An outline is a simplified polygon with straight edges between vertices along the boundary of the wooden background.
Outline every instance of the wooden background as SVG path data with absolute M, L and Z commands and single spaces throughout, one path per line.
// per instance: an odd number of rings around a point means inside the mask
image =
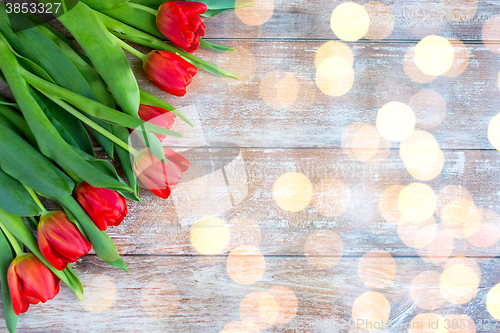
M 173 128 L 186 135 L 185 140 L 167 138 L 163 145 L 175 148 L 192 162 L 191 168 L 169 200 L 162 200 L 141 189 L 142 204 L 129 202 L 129 215 L 120 226 L 108 229 L 129 269 L 128 274 L 104 264 L 92 254 L 72 265 L 84 282 L 86 302 L 81 304 L 65 286 L 51 302 L 30 307 L 29 312 L 20 316 L 18 332 L 297 332 L 363 332 L 354 318 L 384 325 L 378 332 L 407 332 L 406 325 L 413 325 L 409 332 L 500 332 L 499 292 L 492 288 L 500 282 L 500 217 L 500 154 L 488 140 L 488 124 L 500 110 L 500 54 L 491 51 L 500 49 L 500 24 L 491 17 L 500 14 L 500 2 L 492 0 L 422 0 L 382 1 L 386 6 L 355 0 L 366 8 L 390 8 L 391 12 L 371 11 L 370 38 L 344 43 L 352 50 L 354 81 L 351 88 L 340 97 L 327 96 L 316 84 L 315 58 L 323 44 L 338 39 L 330 27 L 331 12 L 344 1 L 257 0 L 253 7 L 204 19 L 208 40 L 237 48 L 235 52 L 220 54 L 202 49 L 195 54 L 237 74 L 242 80 L 223 79 L 200 71 L 182 99 L 161 92 L 144 77 L 139 60 L 129 55 L 140 86 L 172 103 L 196 125 L 193 130 L 178 120 Z M 400 143 L 385 141 L 375 130 L 378 109 L 392 100 L 410 105 L 416 116 L 417 130 L 425 130 L 436 139 L 445 161 L 432 180 L 414 179 L 400 156 Z M 469 58 L 455 50 L 455 60 L 461 62 L 463 73 L 433 78 L 422 74 L 409 58 L 409 52 L 423 37 L 433 34 L 462 41 Z M 398 210 L 398 192 L 405 186 L 415 182 L 426 184 L 437 195 L 437 210 L 428 221 L 408 225 Z M 464 232 L 475 217 L 480 219 L 479 231 L 458 238 L 446 224 L 461 219 Z M 482 29 L 490 21 L 494 31 L 483 44 Z M 440 330 L 426 329 L 436 318 L 440 320 Z M 385 31 L 389 32 L 394 18 L 393 32 L 383 39 L 375 39 Z M 469 208 L 448 205 L 454 200 Z M 461 318 L 470 328 L 459 328 Z M 392 197 L 385 190 L 395 185 Z M 454 319 L 459 324 L 447 329 Z M 9 95 L 3 85 L 0 94 Z

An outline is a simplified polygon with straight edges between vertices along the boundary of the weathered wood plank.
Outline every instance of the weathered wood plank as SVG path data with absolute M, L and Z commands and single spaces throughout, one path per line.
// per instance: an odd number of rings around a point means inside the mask
M 309 39 L 316 39 L 325 40 L 338 39 L 330 27 L 331 12 L 345 0 L 335 0 L 320 4 L 304 0 L 289 1 L 281 0 L 256 0 L 256 5 L 240 10 L 226 12 L 212 18 L 202 18 L 206 26 L 206 34 L 207 40 L 216 39 Z M 433 34 L 473 42 L 482 41 L 481 31 L 484 24 L 488 19 L 500 12 L 499 4 L 495 0 L 476 1 L 472 0 L 459 2 L 453 1 L 427 0 L 423 1 L 405 0 L 399 1 L 391 0 L 379 1 L 391 9 L 393 15 L 387 14 L 383 11 L 370 11 L 371 19 L 375 23 L 378 30 L 387 29 L 388 22 L 394 21 L 394 27 L 387 40 L 417 41 L 426 36 Z M 365 0 L 353 0 L 349 2 L 364 5 L 371 1 Z M 65 31 L 56 20 L 50 23 L 59 30 Z M 360 43 L 366 43 L 369 39 L 361 39 Z
M 498 85 L 498 73 L 500 58 L 481 44 L 467 45 L 470 56 L 468 68 L 457 77 L 447 77 L 441 76 L 426 84 L 414 82 L 408 77 L 403 66 L 405 55 L 415 44 L 409 43 L 391 43 L 382 45 L 366 43 L 350 45 L 354 58 L 354 83 L 349 92 L 339 97 L 326 96 L 315 83 L 316 69 L 314 64 L 316 52 L 324 42 L 246 42 L 230 43 L 237 48 L 237 52 L 220 54 L 204 51 L 199 52 L 201 57 L 234 72 L 241 77 L 240 81 L 225 79 L 200 71 L 188 88 L 188 94 L 181 98 L 171 96 L 152 86 L 143 73 L 141 63 L 132 57 L 131 62 L 140 85 L 171 103 L 182 111 L 186 106 L 191 120 L 197 121 L 203 129 L 204 141 L 208 143 L 229 141 L 242 147 L 296 147 L 339 148 L 344 130 L 355 121 L 375 125 L 378 110 L 391 100 L 413 105 L 417 118 L 417 129 L 427 128 L 436 137 L 441 149 L 493 149 L 487 137 L 489 121 L 497 114 L 500 107 L 500 97 Z M 422 90 L 432 90 L 436 100 L 446 102 L 446 111 L 439 109 L 439 103 L 425 107 L 417 105 L 431 99 L 422 95 Z M 199 140 L 174 141 L 179 145 L 199 146 Z M 441 123 L 428 124 L 441 112 L 445 112 Z
M 345 0 L 335 0 L 319 4 L 304 0 L 293 1 L 277 0 L 258 0 L 256 5 L 240 11 L 223 13 L 211 19 L 204 19 L 207 27 L 207 36 L 223 38 L 292 38 L 323 39 L 336 39 L 335 35 L 330 28 L 331 12 Z M 465 40 L 481 41 L 481 30 L 484 23 L 487 19 L 499 13 L 499 4 L 495 1 L 449 1 L 429 0 L 423 1 L 405 0 L 401 1 L 391 0 L 380 1 L 391 9 L 394 15 L 371 16 L 372 21 L 378 21 L 378 29 L 383 29 L 390 19 L 394 19 L 394 30 L 388 39 L 405 40 L 419 40 L 427 35 L 433 34 Z M 353 0 L 353 2 L 364 6 L 368 0 Z
M 395 203 L 392 212 L 397 212 L 397 198 L 388 201 L 382 194 L 389 187 L 397 184 L 405 186 L 413 182 L 420 182 L 410 175 L 400 157 L 398 150 L 390 150 L 387 157 L 378 164 L 368 164 L 349 158 L 343 151 L 335 149 L 250 149 L 226 148 L 217 150 L 197 149 L 182 152 L 191 162 L 192 166 L 168 200 L 162 200 L 143 189 L 140 194 L 144 204 L 129 202 L 129 215 L 119 227 L 108 229 L 121 254 L 168 254 L 181 255 L 198 253 L 191 243 L 190 232 L 196 222 L 204 216 L 216 216 L 226 223 L 231 235 L 229 245 L 219 253 L 228 253 L 242 240 L 253 239 L 265 255 L 302 255 L 307 238 L 315 231 L 325 229 L 337 233 L 343 242 L 343 254 L 348 255 L 359 255 L 373 248 L 384 249 L 396 255 L 413 256 L 418 255 L 416 250 L 407 246 L 398 235 L 398 225 L 387 221 L 387 209 L 379 209 L 380 203 Z M 464 187 L 478 208 L 491 210 L 498 214 L 500 210 L 498 196 L 498 175 L 500 157 L 497 151 L 444 151 L 444 165 L 440 174 L 433 180 L 426 182 L 437 196 L 447 186 L 452 185 Z M 279 206 L 273 197 L 273 187 L 277 179 L 287 172 L 299 172 L 308 178 L 317 193 L 327 195 L 327 200 L 314 199 L 296 212 L 286 211 Z M 465 239 L 456 239 L 454 243 L 435 245 L 450 256 L 469 254 L 476 257 L 493 257 L 500 253 L 500 241 L 485 248 L 474 247 Z M 344 183 L 349 196 L 335 188 L 320 190 L 317 185 L 326 179 L 337 179 Z M 436 249 L 426 246 L 418 252 L 424 256 L 438 256 Z M 495 218 L 485 214 L 483 222 L 495 224 L 500 229 Z M 451 199 L 438 201 L 439 213 Z M 433 214 L 439 229 L 442 223 L 440 214 Z M 253 220 L 239 225 L 238 218 Z M 428 236 L 433 240 L 434 230 L 430 230 Z M 334 208 L 341 203 L 346 206 L 342 209 Z
M 426 100 L 421 91 L 432 90 L 437 99 L 446 102 L 445 120 L 433 124 L 432 133 L 437 139 L 442 149 L 492 149 L 487 137 L 488 122 L 498 113 L 500 102 L 498 73 L 500 58 L 481 43 L 468 45 L 469 64 L 465 72 L 456 77 L 439 77 L 428 83 L 418 83 L 411 80 L 405 71 L 404 64 L 406 54 L 416 43 L 357 43 L 349 45 L 354 55 L 354 83 L 349 92 L 339 97 L 331 97 L 324 94 L 315 83 L 316 71 L 313 58 L 323 42 L 261 42 L 247 41 L 229 43 L 237 48 L 236 52 L 222 54 L 201 50 L 196 54 L 234 72 L 241 77 L 240 81 L 225 79 L 200 71 L 188 89 L 188 94 L 182 98 L 173 97 L 154 87 L 144 76 L 141 63 L 130 55 L 130 58 L 140 85 L 180 108 L 193 107 L 197 109 L 189 114 L 203 129 L 204 141 L 208 143 L 229 141 L 243 147 L 296 147 L 339 148 L 343 131 L 354 122 L 363 122 L 374 125 L 378 109 L 391 100 L 416 104 Z M 434 116 L 436 105 L 417 109 L 417 128 L 428 128 L 427 119 Z M 180 145 L 195 147 L 198 143 L 185 140 Z M 0 89 L 1 95 L 9 95 L 3 84 Z M 214 90 L 225 93 L 214 94 Z
M 267 326 L 264 320 L 258 323 L 262 328 L 269 326 L 267 332 L 347 332 L 357 327 L 352 318 L 353 303 L 365 292 L 376 292 L 391 305 L 385 312 L 383 303 L 360 302 L 367 308 L 382 313 L 393 327 L 389 332 L 403 332 L 395 326 L 410 322 L 419 313 L 436 313 L 444 316 L 454 314 L 467 314 L 476 322 L 489 320 L 492 325 L 498 325 L 485 308 L 487 294 L 499 281 L 498 259 L 476 265 L 470 261 L 466 263 L 480 280 L 479 286 L 474 283 L 470 284 L 471 294 L 467 294 L 465 289 L 457 287 L 456 292 L 466 294 L 472 299 L 464 304 L 454 304 L 445 300 L 439 292 L 439 279 L 424 279 L 426 295 L 419 293 L 415 277 L 426 270 L 439 277 L 443 270 L 416 258 L 397 258 L 388 261 L 392 268 L 382 264 L 372 266 L 367 270 L 358 270 L 359 258 L 344 257 L 331 269 L 320 269 L 313 266 L 304 257 L 265 257 L 265 272 L 257 283 L 250 285 L 236 284 L 226 270 L 226 257 L 200 259 L 193 257 L 143 257 L 131 256 L 124 259 L 132 273 L 128 274 L 104 265 L 93 256 L 87 256 L 75 265 L 75 270 L 82 276 L 85 287 L 87 300 L 82 305 L 65 286 L 56 298 L 44 304 L 32 306 L 26 314 L 21 315 L 18 332 L 91 332 L 114 331 L 135 332 L 143 330 L 154 332 L 219 332 L 230 322 L 240 321 L 240 302 L 252 292 L 269 292 L 277 302 L 268 301 L 263 303 L 263 316 L 269 320 Z M 271 292 L 273 287 L 283 287 L 292 291 L 298 302 L 298 308 L 294 311 L 293 298 L 283 303 Z M 287 309 L 290 322 L 282 321 L 283 325 L 269 325 L 278 309 Z M 255 307 L 242 313 L 253 319 L 259 312 L 255 302 L 248 302 Z M 380 282 L 380 288 L 367 287 L 376 282 Z M 0 329 L 5 329 L 3 319 L 0 323 Z M 476 332 L 493 332 L 479 328 Z M 414 301 L 411 296 L 413 282 Z M 256 268 L 250 266 L 249 273 Z M 424 298 L 430 294 L 432 299 Z M 447 296 L 451 301 L 453 296 Z

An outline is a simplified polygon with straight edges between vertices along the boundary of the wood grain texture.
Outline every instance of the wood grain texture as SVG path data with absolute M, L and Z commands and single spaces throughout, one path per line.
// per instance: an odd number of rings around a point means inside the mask
M 266 270 L 260 281 L 250 286 L 239 285 L 232 281 L 226 270 L 225 258 L 208 258 L 204 262 L 190 256 L 170 257 L 146 257 L 128 256 L 123 259 L 134 274 L 126 274 L 103 264 L 92 256 L 87 256 L 75 265 L 77 273 L 82 274 L 88 303 L 80 303 L 65 286 L 57 297 L 48 303 L 32 306 L 27 314 L 22 315 L 18 332 L 90 332 L 119 331 L 136 332 L 144 329 L 153 332 L 197 332 L 201 331 L 220 332 L 230 321 L 240 321 L 239 313 L 241 301 L 251 292 L 264 292 L 273 287 L 282 286 L 294 292 L 299 304 L 297 314 L 292 322 L 284 325 L 271 325 L 265 332 L 348 332 L 357 326 L 350 318 L 354 301 L 362 294 L 369 291 L 380 293 L 390 304 L 390 325 L 397 327 L 398 323 L 408 321 L 419 313 L 430 312 L 420 308 L 410 297 L 411 281 L 420 273 L 427 270 L 442 272 L 442 270 L 417 258 L 395 258 L 396 272 L 392 281 L 383 288 L 368 288 L 358 276 L 359 258 L 344 257 L 334 268 L 325 270 L 314 268 L 304 257 L 266 257 Z M 481 320 L 490 320 L 492 328 L 496 323 L 485 311 L 484 304 L 487 294 L 499 277 L 498 260 L 480 263 L 482 280 L 473 301 L 465 305 L 457 305 L 446 302 L 437 310 L 431 312 L 444 315 L 455 314 L 467 314 L 477 322 Z M 150 294 L 149 289 L 154 283 L 174 286 L 178 293 Z M 169 304 L 177 304 L 177 311 L 169 311 Z M 478 333 L 493 331 L 477 329 Z M 397 333 L 405 330 L 390 330 Z
M 260 42 L 246 41 L 231 44 L 238 49 L 235 53 L 217 54 L 200 50 L 200 57 L 208 60 L 241 76 L 242 80 L 223 79 L 202 71 L 196 75 L 184 98 L 172 97 L 151 85 L 143 73 L 141 63 L 134 58 L 130 58 L 140 85 L 160 96 L 181 110 L 186 107 L 195 107 L 197 112 L 191 115 L 199 119 L 207 143 L 229 141 L 242 147 L 264 147 L 291 148 L 296 147 L 339 148 L 343 131 L 354 122 L 363 122 L 374 125 L 378 110 L 385 104 L 391 101 L 409 103 L 413 96 L 424 89 L 439 92 L 446 104 L 446 116 L 441 124 L 431 130 L 442 149 L 492 149 L 487 137 L 487 130 L 490 119 L 497 114 L 500 106 L 500 97 L 498 85 L 498 71 L 500 67 L 500 57 L 480 44 L 466 45 L 470 55 L 469 67 L 457 77 L 439 77 L 427 84 L 412 82 L 403 69 L 405 54 L 416 43 L 387 43 L 382 46 L 374 43 L 349 44 L 354 55 L 354 84 L 348 93 L 339 97 L 330 97 L 320 92 L 315 82 L 316 70 L 314 64 L 315 53 L 324 42 Z M 276 89 L 262 81 L 267 74 L 277 69 L 293 75 L 299 87 L 296 93 L 288 85 L 279 89 L 285 94 L 290 94 L 286 107 L 271 107 L 262 99 L 262 91 Z M 432 110 L 427 114 L 417 115 L 417 122 L 432 116 Z M 187 146 L 198 146 L 187 139 L 177 143 Z
M 261 234 L 259 249 L 266 255 L 303 255 L 305 241 L 314 231 L 324 229 L 336 232 L 344 242 L 344 255 L 361 255 L 373 248 L 387 250 L 395 255 L 414 256 L 418 253 L 403 243 L 398 235 L 398 226 L 385 220 L 379 209 L 382 193 L 389 187 L 396 184 L 405 186 L 416 181 L 410 175 L 399 157 L 398 150 L 391 150 L 387 158 L 379 164 L 372 165 L 349 159 L 340 149 L 243 149 L 237 154 L 227 155 L 227 148 L 207 158 L 207 149 L 192 149 L 181 154 L 189 158 L 192 166 L 177 189 L 166 202 L 143 189 L 140 194 L 144 204 L 129 202 L 129 215 L 121 225 L 110 229 L 110 234 L 121 252 L 125 254 L 157 254 L 190 255 L 199 253 L 190 244 L 189 232 L 196 221 L 207 215 L 218 216 L 227 223 L 236 218 L 247 218 L 253 220 Z M 448 185 L 461 186 L 468 190 L 477 207 L 498 211 L 498 172 L 500 160 L 497 151 L 445 151 L 445 164 L 439 176 L 427 183 L 437 194 Z M 299 212 L 288 212 L 280 208 L 273 198 L 273 186 L 277 179 L 287 172 L 299 172 L 307 176 L 314 187 L 326 179 L 337 179 L 345 183 L 350 193 L 347 211 L 336 217 L 323 216 L 312 202 Z M 449 256 L 464 255 L 467 251 L 467 243 L 472 256 L 488 257 L 495 256 L 500 252 L 500 242 L 490 247 L 474 250 L 466 240 L 457 240 L 453 246 L 454 252 Z M 229 230 L 234 229 L 234 242 L 244 236 L 238 228 L 230 225 Z M 227 253 L 236 246 L 230 243 L 223 253 Z M 214 171 L 213 164 L 226 165 Z M 222 169 L 227 174 L 228 182 L 222 176 Z M 226 161 L 235 156 L 240 156 L 234 160 Z M 439 216 L 434 215 L 439 225 Z M 246 231 L 252 234 L 253 229 Z
M 232 40 L 237 39 L 286 39 L 325 40 L 338 39 L 330 28 L 330 22 L 331 12 L 339 5 L 345 1 L 335 0 L 324 3 L 312 3 L 307 0 L 286 1 L 282 0 L 256 0 L 256 6 L 237 12 L 229 11 L 210 18 L 203 18 L 204 23 L 207 27 L 207 40 L 214 39 Z M 469 42 L 480 42 L 482 25 L 491 17 L 499 13 L 499 4 L 494 0 L 476 0 L 477 6 L 473 6 L 474 0 L 462 2 L 462 7 L 452 0 L 424 0 L 420 1 L 412 0 L 387 0 L 382 2 L 388 6 L 393 13 L 395 23 L 393 32 L 387 39 L 401 41 L 417 41 L 427 35 L 434 34 L 450 37 Z M 57 21 L 52 21 L 51 25 L 68 34 Z M 354 0 L 349 2 L 365 5 L 369 0 Z M 364 43 L 368 40 L 364 39 L 358 43 Z
M 143 74 L 141 61 L 127 53 L 140 86 L 179 108 L 194 124 L 194 129 L 177 120 L 173 129 L 185 135 L 184 139 L 168 138 L 162 143 L 187 157 L 192 165 L 168 200 L 159 199 L 145 189 L 139 191 L 143 204 L 128 201 L 129 214 L 121 225 L 108 230 L 130 271 L 129 275 L 106 265 L 92 254 L 82 258 L 73 266 L 84 282 L 87 300 L 83 307 L 65 286 L 51 302 L 34 306 L 20 319 L 19 332 L 221 332 L 228 323 L 246 320 L 240 317 L 240 302 L 252 292 L 265 292 L 274 287 L 287 287 L 298 299 L 297 315 L 288 324 L 261 327 L 263 332 L 363 332 L 353 320 L 353 305 L 364 292 L 379 292 L 390 305 L 385 329 L 376 332 L 406 332 L 405 326 L 420 313 L 469 315 L 476 324 L 476 332 L 497 332 L 500 326 L 486 308 L 488 293 L 500 280 L 499 262 L 500 239 L 487 244 L 500 230 L 499 154 L 487 139 L 488 122 L 500 111 L 500 56 L 481 43 L 483 24 L 500 11 L 498 1 L 481 0 L 470 19 L 452 21 L 444 0 L 384 1 L 394 13 L 394 30 L 386 39 L 345 42 L 353 54 L 354 85 L 344 96 L 332 97 L 323 94 L 316 84 L 315 53 L 325 42 L 338 39 L 330 28 L 331 11 L 344 1 L 258 0 L 253 8 L 236 13 L 228 12 L 205 20 L 208 40 L 234 47 L 236 52 L 221 54 L 201 49 L 195 54 L 237 74 L 241 80 L 225 79 L 200 71 L 182 99 L 166 94 L 151 84 Z M 411 104 L 423 89 L 439 93 L 446 105 L 444 120 L 431 128 L 425 126 L 438 112 L 432 108 L 417 114 L 417 130 L 425 129 L 435 137 L 444 158 L 442 170 L 431 181 L 413 178 L 401 157 L 400 144 L 380 139 L 377 153 L 373 155 L 373 134 L 361 132 L 346 140 L 343 136 L 355 122 L 375 126 L 378 110 L 391 100 Z M 440 76 L 427 83 L 413 82 L 404 69 L 405 54 L 429 33 L 463 41 L 469 55 L 467 70 L 455 77 Z M 398 198 L 385 202 L 384 191 L 395 185 L 406 186 L 415 182 L 426 183 L 438 197 L 434 229 L 405 229 L 390 221 L 380 205 L 398 205 Z M 448 201 L 439 196 L 447 186 L 462 186 L 482 215 L 482 223 L 492 224 L 480 237 L 451 239 L 443 229 L 448 219 L 441 214 Z M 273 197 L 275 182 L 287 172 L 299 173 L 311 183 L 311 199 L 297 211 L 285 211 Z M 207 216 L 220 218 L 229 232 L 228 239 L 214 256 L 201 255 L 190 237 L 196 222 Z M 347 192 L 319 205 L 316 198 L 326 179 L 342 182 Z M 229 269 L 235 253 L 245 244 L 258 248 L 252 255 L 240 256 L 243 273 Z M 435 278 L 422 281 L 431 288 L 412 298 L 412 281 L 425 270 Z M 461 294 L 460 283 L 472 286 L 474 296 L 462 305 L 440 299 Z M 251 285 L 238 284 L 234 281 L 258 275 L 263 259 L 266 267 L 261 278 Z M 384 310 L 384 303 L 360 302 L 370 311 Z M 260 310 L 268 320 L 276 310 L 270 302 Z M 443 280 L 456 288 L 450 295 L 439 289 Z M 437 309 L 421 308 L 430 294 Z M 374 265 L 362 266 L 368 252 L 374 256 Z M 461 256 L 469 257 L 468 269 L 461 266 Z M 0 95 L 10 96 L 5 84 L 0 85 Z M 458 280 L 448 281 L 441 275 L 446 272 Z M 201 243 L 217 246 L 217 240 L 206 241 Z M 244 24 L 259 21 L 269 20 L 261 25 Z M 107 158 L 98 147 L 98 157 Z M 0 331 L 6 330 L 0 318 Z M 353 1 L 364 6 L 368 1 Z M 451 205 L 447 214 L 454 216 Z M 146 53 L 150 50 L 134 45 Z M 47 202 L 51 210 L 57 206 Z

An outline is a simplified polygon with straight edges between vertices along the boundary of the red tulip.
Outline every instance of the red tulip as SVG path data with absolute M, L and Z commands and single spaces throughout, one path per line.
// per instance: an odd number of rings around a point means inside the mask
M 169 1 L 162 4 L 159 8 L 156 22 L 158 28 L 163 35 L 185 51 L 190 52 L 196 51 L 200 45 L 200 36 L 205 36 L 205 27 L 199 16 L 207 11 L 207 7 L 204 3 L 179 1 Z
M 164 152 L 167 161 L 167 165 L 161 161 L 146 149 L 141 150 L 135 157 L 134 162 L 134 171 L 138 178 L 144 186 L 156 195 L 164 199 L 168 198 L 171 192 L 179 182 L 183 173 L 189 168 L 190 164 L 188 160 L 170 149 L 164 148 Z
M 91 249 L 91 245 L 85 238 L 74 223 L 69 221 L 63 210 L 56 210 L 47 213 L 41 216 L 40 221 L 38 225 L 37 232 L 38 243 L 40 250 L 47 261 L 58 270 L 63 270 L 67 267 L 68 263 L 75 262 L 80 257 L 88 253 Z
M 8 285 L 11 297 L 14 312 L 18 315 L 27 311 L 30 304 L 37 304 L 40 302 L 44 303 L 48 300 L 52 299 L 59 293 L 59 278 L 54 275 L 42 262 L 31 253 L 26 253 L 15 258 L 10 265 L 7 272 Z
M 147 121 L 151 123 L 164 128 L 169 129 L 173 126 L 176 116 L 175 114 L 164 109 L 158 107 L 141 104 L 139 107 L 138 115 L 143 121 Z M 160 141 L 160 142 L 164 140 L 167 135 L 157 134 L 156 135 Z
M 186 93 L 186 87 L 191 83 L 192 79 L 197 73 L 197 68 L 177 55 L 167 51 L 163 51 L 153 50 L 144 58 L 143 67 L 146 77 L 159 88 L 167 92 L 176 96 L 184 96 Z
M 83 182 L 78 184 L 75 190 L 75 197 L 80 205 L 93 221 L 100 230 L 106 230 L 108 226 L 115 226 L 119 225 L 127 214 L 127 207 L 125 199 L 122 195 L 115 191 L 108 189 L 94 187 L 85 182 Z

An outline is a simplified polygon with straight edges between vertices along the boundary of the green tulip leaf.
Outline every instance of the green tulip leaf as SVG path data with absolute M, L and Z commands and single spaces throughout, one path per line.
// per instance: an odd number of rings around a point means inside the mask
M 17 103 L 14 103 L 10 101 L 6 98 L 2 96 L 0 96 L 0 105 L 15 106 L 17 106 Z
M 115 144 L 115 150 L 122 166 L 122 168 L 128 181 L 130 187 L 134 190 L 134 194 L 119 192 L 124 196 L 129 199 L 141 202 L 138 195 L 138 186 L 136 177 L 131 162 L 131 157 L 129 152 L 123 148 Z M 128 142 L 129 138 L 129 132 L 126 128 L 119 126 L 113 125 L 112 130 L 114 135 L 124 142 Z
M 83 286 L 80 280 L 70 265 L 68 265 L 66 269 L 63 271 L 68 278 L 75 287 L 83 294 L 84 292 Z
M 13 178 L 0 169 L 0 208 L 13 215 L 20 216 L 37 216 L 42 213 L 41 209 L 33 200 L 29 194 L 19 181 Z
M 61 23 L 70 31 L 91 61 L 95 69 L 103 79 L 117 102 L 124 112 L 128 114 L 137 116 L 139 105 L 139 88 L 127 58 L 125 54 L 118 43 L 95 14 L 93 10 L 80 1 L 72 10 L 58 18 Z
M 71 179 L 68 177 L 55 166 L 44 156 L 8 127 L 0 117 L 0 167 L 7 174 L 33 189 L 40 194 L 51 196 L 62 196 L 71 193 L 74 185 Z M 36 166 L 36 172 L 33 172 L 33 166 Z
M 200 38 L 200 47 L 213 50 L 219 52 L 231 52 L 236 50 L 230 47 L 218 44 L 213 43 Z
M 24 15 L 16 15 L 16 20 L 20 20 L 23 26 L 32 26 L 32 28 L 13 33 L 9 26 L 7 26 L 9 21 L 4 4 L 0 4 L 0 30 L 5 37 L 15 50 L 41 67 L 50 77 L 58 85 L 92 99 L 96 98 L 92 90 L 80 71 L 52 40 L 39 29 Z
M 0 115 L 11 122 L 28 140 L 33 146 L 37 147 L 36 140 L 34 136 L 22 115 L 18 113 L 18 111 L 12 108 L 5 105 L 0 105 Z
M 73 148 L 64 141 L 45 115 L 30 93 L 27 85 L 21 74 L 28 76 L 34 77 L 50 85 L 66 91 L 66 90 L 41 79 L 20 67 L 14 55 L 8 47 L 5 41 L 0 34 L 0 68 L 5 76 L 8 83 L 30 128 L 37 139 L 40 151 L 45 155 L 49 157 L 57 163 L 62 169 L 83 179 L 95 187 L 103 187 L 127 191 L 132 191 L 129 187 L 118 181 L 100 172 L 90 165 L 73 150 Z M 43 188 L 39 190 L 15 176 L 14 177 L 40 193 L 44 192 Z M 103 105 L 78 94 L 71 93 L 87 101 Z M 19 161 L 16 163 L 22 162 L 22 156 L 17 156 Z M 17 151 L 11 154 L 18 154 L 21 152 Z M 6 169 L 2 166 L 5 171 L 12 176 Z M 34 173 L 27 171 L 28 175 Z M 50 182 L 51 178 L 45 181 Z M 37 165 L 37 163 L 27 165 Z M 110 109 L 118 113 L 116 110 Z M 7 159 L 2 159 L 2 162 Z
M 111 9 L 116 8 L 125 3 L 129 1 L 127 0 L 110 0 L 106 1 L 98 0 L 80 0 L 88 6 L 94 9 L 99 10 Z
M 106 15 L 120 21 L 146 32 L 159 38 L 165 38 L 160 31 L 157 26 L 156 21 L 156 16 L 149 12 L 137 8 L 137 7 L 127 4 L 125 4 L 119 8 L 111 10 L 105 10 L 99 11 Z M 105 25 L 107 23 L 103 22 Z
M 154 95 L 142 89 L 140 89 L 140 96 L 141 104 L 159 107 L 164 109 L 175 114 L 185 122 L 192 127 L 194 127 L 192 123 L 179 111 L 176 109 L 171 105 Z
M 109 123 L 125 127 L 132 128 L 140 127 L 142 124 L 146 130 L 157 134 L 163 134 L 178 137 L 183 137 L 181 134 L 167 129 L 141 120 L 141 119 L 125 114 L 102 104 L 79 95 L 50 83 L 26 71 L 22 71 L 23 77 L 32 85 L 37 89 L 45 94 L 55 98 L 63 100 L 71 104 L 75 107 L 90 115 Z M 106 186 L 97 186 L 101 188 Z

